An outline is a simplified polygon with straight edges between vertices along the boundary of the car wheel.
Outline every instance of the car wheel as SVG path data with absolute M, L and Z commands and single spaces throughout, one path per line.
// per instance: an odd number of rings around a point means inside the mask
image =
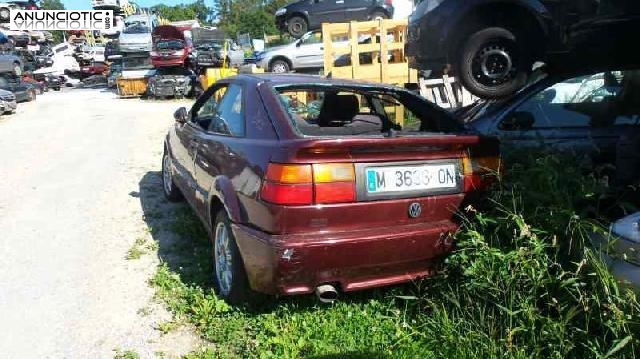
M 0 8 L 0 20 L 7 21 L 10 19 L 10 12 L 9 8 L 3 7 L 4 8 Z
M 173 169 L 172 161 L 171 157 L 165 149 L 163 156 L 162 165 L 162 169 L 163 191 L 165 196 L 168 200 L 172 202 L 176 202 L 181 201 L 183 197 L 179 189 L 175 184 L 173 178 L 173 174 L 172 167 Z
M 270 72 L 277 73 L 286 73 L 290 71 L 290 67 L 287 61 L 281 59 L 277 59 L 272 62 L 270 66 Z
M 22 69 L 19 63 L 15 62 L 17 63 L 14 63 L 13 71 L 14 75 L 19 76 L 23 75 L 22 74 Z
M 373 20 L 385 19 L 389 19 L 389 16 L 385 13 L 381 11 L 375 11 L 370 15 L 370 19 Z
M 298 16 L 294 16 L 289 19 L 287 23 L 287 27 L 289 34 L 295 38 L 299 38 L 307 32 L 308 26 L 307 21 L 302 17 Z
M 498 98 L 507 96 L 515 92 L 525 84 L 528 74 L 531 69 L 531 63 L 526 53 L 524 42 L 520 39 L 510 30 L 498 27 L 491 27 L 476 32 L 462 45 L 457 68 L 457 73 L 462 84 L 471 93 L 482 98 Z
M 62 89 L 60 87 L 56 87 L 55 86 L 54 91 L 59 91 Z
M 217 215 L 215 221 L 213 234 L 214 258 L 214 275 L 216 291 L 219 296 L 231 304 L 240 304 L 248 302 L 251 292 L 243 262 L 232 231 L 229 219 L 225 211 L 221 210 Z

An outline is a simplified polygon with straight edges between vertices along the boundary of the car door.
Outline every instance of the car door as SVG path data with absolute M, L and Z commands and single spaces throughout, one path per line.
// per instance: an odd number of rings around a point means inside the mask
M 365 20 L 368 18 L 371 5 L 373 4 L 372 0 L 345 0 L 345 17 L 344 21 L 358 21 Z
M 196 192 L 196 205 L 200 213 L 207 213 L 210 193 L 215 180 L 219 177 L 224 177 L 231 180 L 236 176 L 241 173 L 245 165 L 241 148 L 244 144 L 245 128 L 245 119 L 244 115 L 245 101 L 244 89 L 239 83 L 222 84 L 211 96 L 219 99 L 214 115 L 209 122 L 206 130 L 198 133 L 198 145 L 194 168 L 198 188 Z
M 175 136 L 170 143 L 174 160 L 174 165 L 177 172 L 177 176 L 178 185 L 181 189 L 186 199 L 195 206 L 195 202 L 197 186 L 194 174 L 194 164 L 197 149 L 199 133 L 206 129 L 210 120 L 214 115 L 217 104 L 214 98 L 206 98 L 203 96 L 197 100 L 189 112 L 189 120 L 185 124 L 175 123 Z M 212 89 L 207 89 L 207 93 L 211 93 Z
M 314 1 L 309 8 L 309 16 L 310 28 L 319 28 L 321 23 L 341 22 L 345 20 L 345 0 L 314 0 Z
M 293 64 L 294 69 L 297 68 L 322 68 L 324 65 L 324 47 L 321 35 L 321 33 L 315 32 L 302 37 L 296 44 L 297 48 L 293 55 L 295 60 Z
M 604 104 L 592 103 L 589 96 L 584 96 L 603 86 L 602 76 L 595 74 L 568 79 L 546 86 L 531 94 L 522 102 L 500 117 L 496 123 L 496 132 L 506 146 L 523 147 L 543 147 L 552 148 L 577 154 L 593 156 L 601 151 L 598 147 L 598 136 L 597 115 L 603 111 Z

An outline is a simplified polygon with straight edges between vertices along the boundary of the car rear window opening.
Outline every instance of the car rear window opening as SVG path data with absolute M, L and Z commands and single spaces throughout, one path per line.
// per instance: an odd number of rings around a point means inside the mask
M 275 88 L 281 103 L 289 117 L 291 125 L 300 135 L 321 137 L 332 136 L 371 136 L 380 135 L 391 130 L 407 134 L 423 132 L 433 132 L 440 133 L 459 132 L 464 128 L 450 116 L 407 91 L 396 91 L 384 88 L 337 86 L 308 86 L 293 85 L 289 86 L 276 86 Z

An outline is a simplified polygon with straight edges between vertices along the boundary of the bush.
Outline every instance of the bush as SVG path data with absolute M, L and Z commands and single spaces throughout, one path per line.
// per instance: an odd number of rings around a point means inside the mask
M 471 208 L 466 209 L 475 218 L 464 220 L 463 228 L 457 235 L 457 250 L 447 259 L 446 270 L 437 277 L 423 283 L 420 298 L 414 303 L 413 314 L 420 319 L 421 342 L 437 357 L 473 358 L 480 357 L 538 358 L 633 357 L 640 351 L 639 333 L 640 307 L 634 294 L 620 289 L 597 254 L 588 245 L 589 233 L 602 230 L 595 220 L 598 215 L 598 199 L 603 190 L 594 176 L 581 174 L 570 157 L 551 154 L 540 157 L 530 156 L 508 168 L 506 179 L 492 197 L 493 207 L 484 214 Z

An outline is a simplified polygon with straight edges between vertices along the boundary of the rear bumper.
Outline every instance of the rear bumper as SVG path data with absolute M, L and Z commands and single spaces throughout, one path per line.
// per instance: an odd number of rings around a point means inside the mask
M 438 258 L 450 251 L 452 247 L 451 239 L 447 234 L 457 230 L 458 225 L 450 221 L 420 223 L 391 228 L 379 228 L 322 234 L 271 235 L 245 226 L 234 224 L 233 229 L 239 249 L 242 255 L 251 287 L 255 290 L 263 293 L 288 295 L 310 293 L 319 285 L 325 283 L 338 284 L 341 291 L 351 291 L 407 282 L 430 275 Z

